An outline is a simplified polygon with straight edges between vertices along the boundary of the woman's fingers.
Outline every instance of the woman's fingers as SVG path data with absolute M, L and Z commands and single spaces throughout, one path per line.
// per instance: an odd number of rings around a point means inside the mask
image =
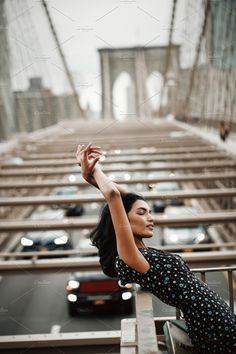
M 96 164 L 100 158 L 103 154 L 103 152 L 99 146 L 94 146 L 90 143 L 86 146 L 83 144 L 79 144 L 77 148 L 76 156 L 77 160 L 79 166 L 81 166 L 81 163 L 86 164 L 88 168 L 93 169 Z
M 93 170 L 97 162 L 99 161 L 100 157 L 98 156 L 94 158 L 91 164 L 91 170 Z
M 86 154 L 91 155 L 89 154 L 94 153 L 98 154 L 103 155 L 103 152 L 100 147 L 89 146 L 89 145 L 86 147 L 83 146 L 85 145 L 81 146 L 77 151 L 77 154 L 81 155 L 86 152 Z

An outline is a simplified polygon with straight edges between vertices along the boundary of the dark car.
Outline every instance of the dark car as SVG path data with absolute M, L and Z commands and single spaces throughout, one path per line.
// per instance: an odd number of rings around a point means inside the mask
M 84 213 L 84 208 L 82 204 L 61 204 L 57 205 L 52 205 L 52 209 L 63 209 L 67 212 L 65 213 L 67 217 L 82 216 Z M 54 189 L 51 194 L 53 196 L 70 196 L 74 195 L 79 194 L 79 189 L 75 186 L 71 186 L 67 187 L 59 187 Z
M 184 201 L 180 198 L 175 198 L 173 199 L 165 199 L 167 200 L 162 199 L 156 200 L 153 204 L 153 208 L 154 212 L 159 213 L 163 213 L 165 209 L 168 205 L 176 206 L 180 206 L 184 204 Z M 157 183 L 152 189 L 153 191 L 162 192 L 172 192 L 177 191 L 181 189 L 177 183 L 175 182 L 159 182 L 161 183 Z
M 22 251 L 25 252 L 39 251 L 41 252 L 46 251 L 67 250 L 72 249 L 72 245 L 70 237 L 70 235 L 64 231 L 58 230 L 54 230 L 56 231 L 38 231 L 30 232 L 24 235 L 21 239 Z
M 66 289 L 67 289 L 67 298 L 69 313 L 72 317 L 79 313 L 88 313 L 107 310 L 108 312 L 116 312 L 128 314 L 132 313 L 133 309 L 133 291 L 131 283 L 125 286 L 127 287 L 120 286 L 119 280 L 115 278 L 111 278 L 107 276 L 100 271 L 94 272 L 81 272 L 73 273 L 68 281 Z
M 109 310 L 109 312 L 116 312 L 129 314 L 133 312 L 133 289 L 132 284 L 127 284 L 125 287 L 120 285 L 119 279 L 107 277 L 102 271 L 94 271 L 92 272 L 78 272 L 71 274 L 68 280 L 66 288 L 67 290 L 67 299 L 69 312 L 72 317 L 79 313 L 87 313 Z M 92 245 L 88 233 L 80 236 L 78 244 L 78 249 L 82 251 L 81 256 L 97 256 L 98 249 Z

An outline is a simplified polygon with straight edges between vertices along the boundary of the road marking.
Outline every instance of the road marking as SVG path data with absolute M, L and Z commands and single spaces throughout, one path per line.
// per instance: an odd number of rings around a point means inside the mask
M 3 277 L 4 276 L 0 276 L 0 283 L 2 281 Z
M 59 325 L 53 325 L 51 328 L 51 329 L 50 333 L 54 333 L 55 334 L 60 332 L 61 326 Z

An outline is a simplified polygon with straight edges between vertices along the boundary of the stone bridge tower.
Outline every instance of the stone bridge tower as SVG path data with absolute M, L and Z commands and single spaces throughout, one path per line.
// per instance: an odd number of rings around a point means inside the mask
M 141 118 L 150 117 L 151 113 L 151 109 L 148 100 L 146 88 L 146 81 L 149 75 L 154 71 L 159 71 L 164 77 L 165 73 L 165 63 L 168 47 L 169 46 L 160 46 L 156 47 L 145 47 L 117 48 L 113 49 L 107 48 L 99 49 L 101 69 L 102 91 L 102 118 L 114 118 L 113 105 L 113 97 L 112 93 L 114 84 L 119 74 L 125 71 L 129 74 L 134 83 L 135 101 L 135 116 Z M 179 73 L 179 45 L 172 45 L 170 56 L 170 61 L 169 70 L 166 76 L 167 78 L 166 84 L 168 87 L 168 107 L 165 107 L 167 111 L 174 113 L 175 109 L 176 85 Z

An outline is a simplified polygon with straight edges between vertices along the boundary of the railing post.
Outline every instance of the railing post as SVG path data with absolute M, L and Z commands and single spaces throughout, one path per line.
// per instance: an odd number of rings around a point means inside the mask
M 232 311 L 234 314 L 234 305 L 233 290 L 234 292 L 233 285 L 233 274 L 232 270 L 228 270 L 228 279 L 229 295 L 229 304 Z
M 137 331 L 138 354 L 159 354 L 156 332 L 154 319 L 153 315 L 153 311 L 152 296 L 149 292 L 144 292 L 136 287 L 135 297 L 136 305 Z
M 120 348 L 120 354 L 136 354 L 137 345 L 136 336 L 136 319 L 122 319 L 121 322 L 121 329 Z

